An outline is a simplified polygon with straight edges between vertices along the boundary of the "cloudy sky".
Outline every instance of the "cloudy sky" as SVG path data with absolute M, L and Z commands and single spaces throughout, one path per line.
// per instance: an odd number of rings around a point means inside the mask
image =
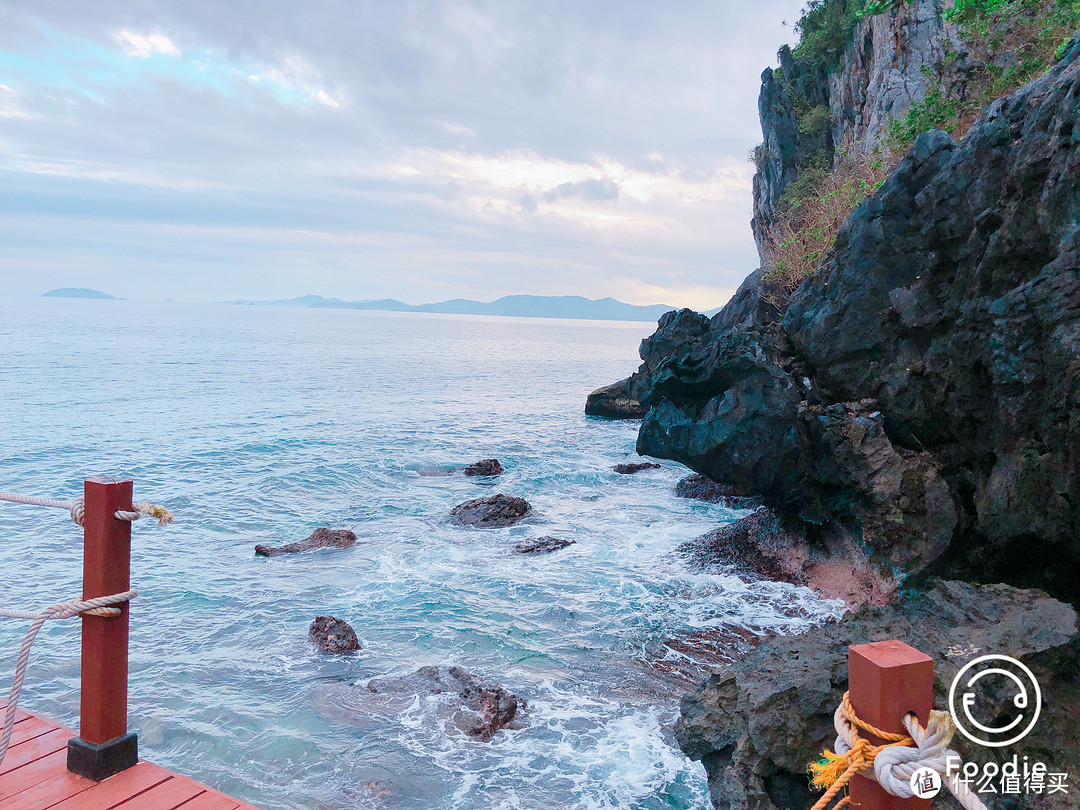
M 133 299 L 203 301 L 321 294 L 349 299 L 392 297 L 415 303 L 462 297 L 490 300 L 509 293 L 568 294 L 708 308 L 722 304 L 757 262 L 750 231 L 750 148 L 760 140 L 756 109 L 760 73 L 792 33 L 780 23 L 797 18 L 802 0 L 529 0 L 320 0 L 95 0 L 0 0 L 0 296 L 30 296 L 58 286 L 92 287 Z

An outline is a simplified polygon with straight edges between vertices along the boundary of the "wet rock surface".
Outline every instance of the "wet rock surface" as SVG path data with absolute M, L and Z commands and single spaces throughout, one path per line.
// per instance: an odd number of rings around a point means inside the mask
M 321 651 L 330 654 L 341 654 L 353 652 L 360 650 L 361 646 L 354 630 L 347 622 L 332 616 L 318 616 L 311 624 L 308 635 L 309 641 L 316 645 Z
M 443 705 L 451 724 L 468 736 L 481 741 L 489 741 L 503 728 L 517 729 L 525 726 L 524 713 L 527 705 L 525 700 L 510 692 L 458 667 L 426 666 L 409 675 L 371 679 L 366 688 L 372 694 L 395 696 L 422 696 L 447 694 L 455 699 Z
M 489 528 L 510 526 L 524 519 L 530 511 L 530 504 L 524 499 L 499 493 L 492 496 L 466 501 L 454 507 L 450 513 L 451 521 L 460 526 L 467 526 Z
M 679 497 L 721 504 L 731 509 L 752 509 L 761 506 L 761 499 L 746 493 L 734 486 L 719 483 L 699 474 L 694 473 L 680 480 L 674 488 L 674 494 Z
M 270 557 L 322 548 L 346 548 L 356 544 L 357 536 L 351 530 L 333 530 L 323 527 L 317 529 L 305 540 L 276 547 L 261 545 L 255 545 L 255 551 L 257 555 Z
M 640 400 L 641 393 L 640 386 L 641 381 L 639 375 L 634 375 L 629 378 L 598 389 L 589 394 L 586 400 L 585 414 L 617 419 L 641 418 L 646 410 Z
M 559 550 L 575 543 L 575 541 L 552 537 L 553 536 L 542 536 L 517 543 L 514 547 L 515 553 L 522 554 L 538 554 L 549 553 Z
M 847 685 L 847 645 L 896 638 L 934 657 L 936 707 L 945 707 L 948 689 L 959 669 L 976 656 L 990 652 L 1014 656 L 1032 668 L 1043 689 L 1045 713 L 1030 736 L 1004 752 L 976 747 L 957 735 L 953 745 L 963 757 L 980 762 L 997 761 L 1014 753 L 1054 764 L 1051 770 L 1077 773 L 1080 768 L 1080 748 L 1060 745 L 1062 740 L 1075 740 L 1080 707 L 1080 682 L 1075 661 L 1080 642 L 1074 609 L 1036 590 L 1022 590 L 1003 585 L 976 585 L 942 580 L 926 593 L 911 594 L 899 604 L 886 607 L 865 607 L 837 622 L 796 637 L 774 637 L 747 650 L 683 700 L 675 734 L 681 747 L 692 758 L 705 763 L 714 807 L 735 810 L 806 810 L 820 794 L 808 791 L 806 768 L 835 737 L 831 718 Z M 1067 794 L 994 798 L 994 808 L 1076 808 L 1080 791 L 1075 783 Z M 934 805 L 951 806 L 939 798 Z
M 623 474 L 633 474 L 650 469 L 659 469 L 661 465 L 654 462 L 636 462 L 634 463 L 622 463 L 614 465 L 612 468 L 616 473 Z
M 490 458 L 492 459 L 484 459 L 468 465 L 464 467 L 464 474 L 467 476 L 496 476 L 502 473 L 504 469 L 498 459 Z

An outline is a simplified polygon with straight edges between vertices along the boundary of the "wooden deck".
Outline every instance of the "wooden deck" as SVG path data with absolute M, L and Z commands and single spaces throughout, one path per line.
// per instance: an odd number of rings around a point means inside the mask
M 9 750 L 0 767 L 0 810 L 108 810 L 112 808 L 135 810 L 258 810 L 252 806 L 153 764 L 144 761 L 99 783 L 71 773 L 66 769 L 67 743 L 76 733 L 46 718 L 19 709 Z M 0 698 L 0 717 L 6 702 Z

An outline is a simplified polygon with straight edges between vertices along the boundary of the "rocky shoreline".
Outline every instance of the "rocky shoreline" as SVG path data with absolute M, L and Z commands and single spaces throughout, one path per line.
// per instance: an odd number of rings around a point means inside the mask
M 818 268 L 780 305 L 770 291 L 768 270 L 752 273 L 725 308 L 711 319 L 690 310 L 670 311 L 641 346 L 642 365 L 632 376 L 590 394 L 586 413 L 642 420 L 637 443 L 639 454 L 679 461 L 723 489 L 761 498 L 764 508 L 679 550 L 694 567 L 734 564 L 753 576 L 791 581 L 846 600 L 854 609 L 844 620 L 804 636 L 770 639 L 712 677 L 684 700 L 677 737 L 687 754 L 705 763 L 716 808 L 803 808 L 812 805 L 804 768 L 831 737 L 831 715 L 846 682 L 846 645 L 896 636 L 935 657 L 939 690 L 975 650 L 1014 655 L 1037 672 L 1049 706 L 1038 730 L 1009 751 L 1049 762 L 1073 777 L 1067 793 L 997 800 L 995 807 L 1072 808 L 1080 806 L 1080 642 L 1074 608 L 1080 601 L 1080 199 L 1080 40 L 1074 37 L 1049 73 L 990 105 L 959 144 L 942 130 L 923 133 L 876 192 L 851 214 Z M 905 37 L 904 65 L 937 64 L 932 56 L 951 38 L 937 2 L 924 0 L 861 24 L 838 76 L 802 76 L 800 90 L 834 102 L 833 148 L 881 139 L 896 79 L 872 59 L 898 58 L 880 43 Z M 765 143 L 755 182 L 755 235 L 762 246 L 778 199 L 798 173 L 780 158 L 799 148 L 791 106 L 766 70 L 760 104 Z M 862 96 L 840 93 L 860 69 L 882 80 L 862 84 Z

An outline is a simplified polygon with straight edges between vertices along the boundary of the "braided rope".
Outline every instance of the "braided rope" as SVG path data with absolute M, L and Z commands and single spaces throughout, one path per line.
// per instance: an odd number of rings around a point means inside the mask
M 68 509 L 72 520 L 76 524 L 82 527 L 84 520 L 84 500 L 81 496 L 69 501 L 0 492 L 0 500 L 22 504 L 56 508 Z M 147 501 L 133 504 L 133 511 L 118 510 L 114 513 L 114 517 L 121 520 L 134 521 L 144 516 L 150 516 L 156 518 L 161 526 L 173 522 L 173 515 L 165 508 Z
M 0 618 L 32 619 L 32 623 L 21 645 L 12 688 L 9 694 L 0 742 L 0 764 L 5 758 L 13 731 L 17 707 L 29 661 L 30 651 L 38 633 L 46 621 L 66 619 L 82 614 L 102 616 L 119 616 L 122 609 L 110 606 L 126 603 L 138 595 L 136 590 L 130 590 L 122 593 L 84 600 L 71 600 L 51 606 L 38 613 L 12 610 L 0 610 Z
M 836 754 L 828 751 L 815 772 L 831 776 L 841 762 L 847 766 L 814 806 L 813 810 L 822 810 L 847 784 L 856 773 L 877 781 L 887 793 L 903 798 L 915 796 L 910 784 L 911 776 L 921 768 L 931 768 L 941 775 L 943 783 L 966 810 L 988 810 L 982 802 L 957 775 L 946 776 L 948 759 L 959 760 L 959 755 L 948 747 L 957 728 L 949 712 L 932 710 L 925 729 L 914 715 L 904 716 L 902 722 L 909 736 L 883 732 L 857 717 L 846 692 L 834 715 L 834 726 L 837 732 L 835 744 Z M 874 746 L 858 734 L 859 728 L 892 742 L 881 746 Z M 846 796 L 834 806 L 834 810 L 850 803 Z

